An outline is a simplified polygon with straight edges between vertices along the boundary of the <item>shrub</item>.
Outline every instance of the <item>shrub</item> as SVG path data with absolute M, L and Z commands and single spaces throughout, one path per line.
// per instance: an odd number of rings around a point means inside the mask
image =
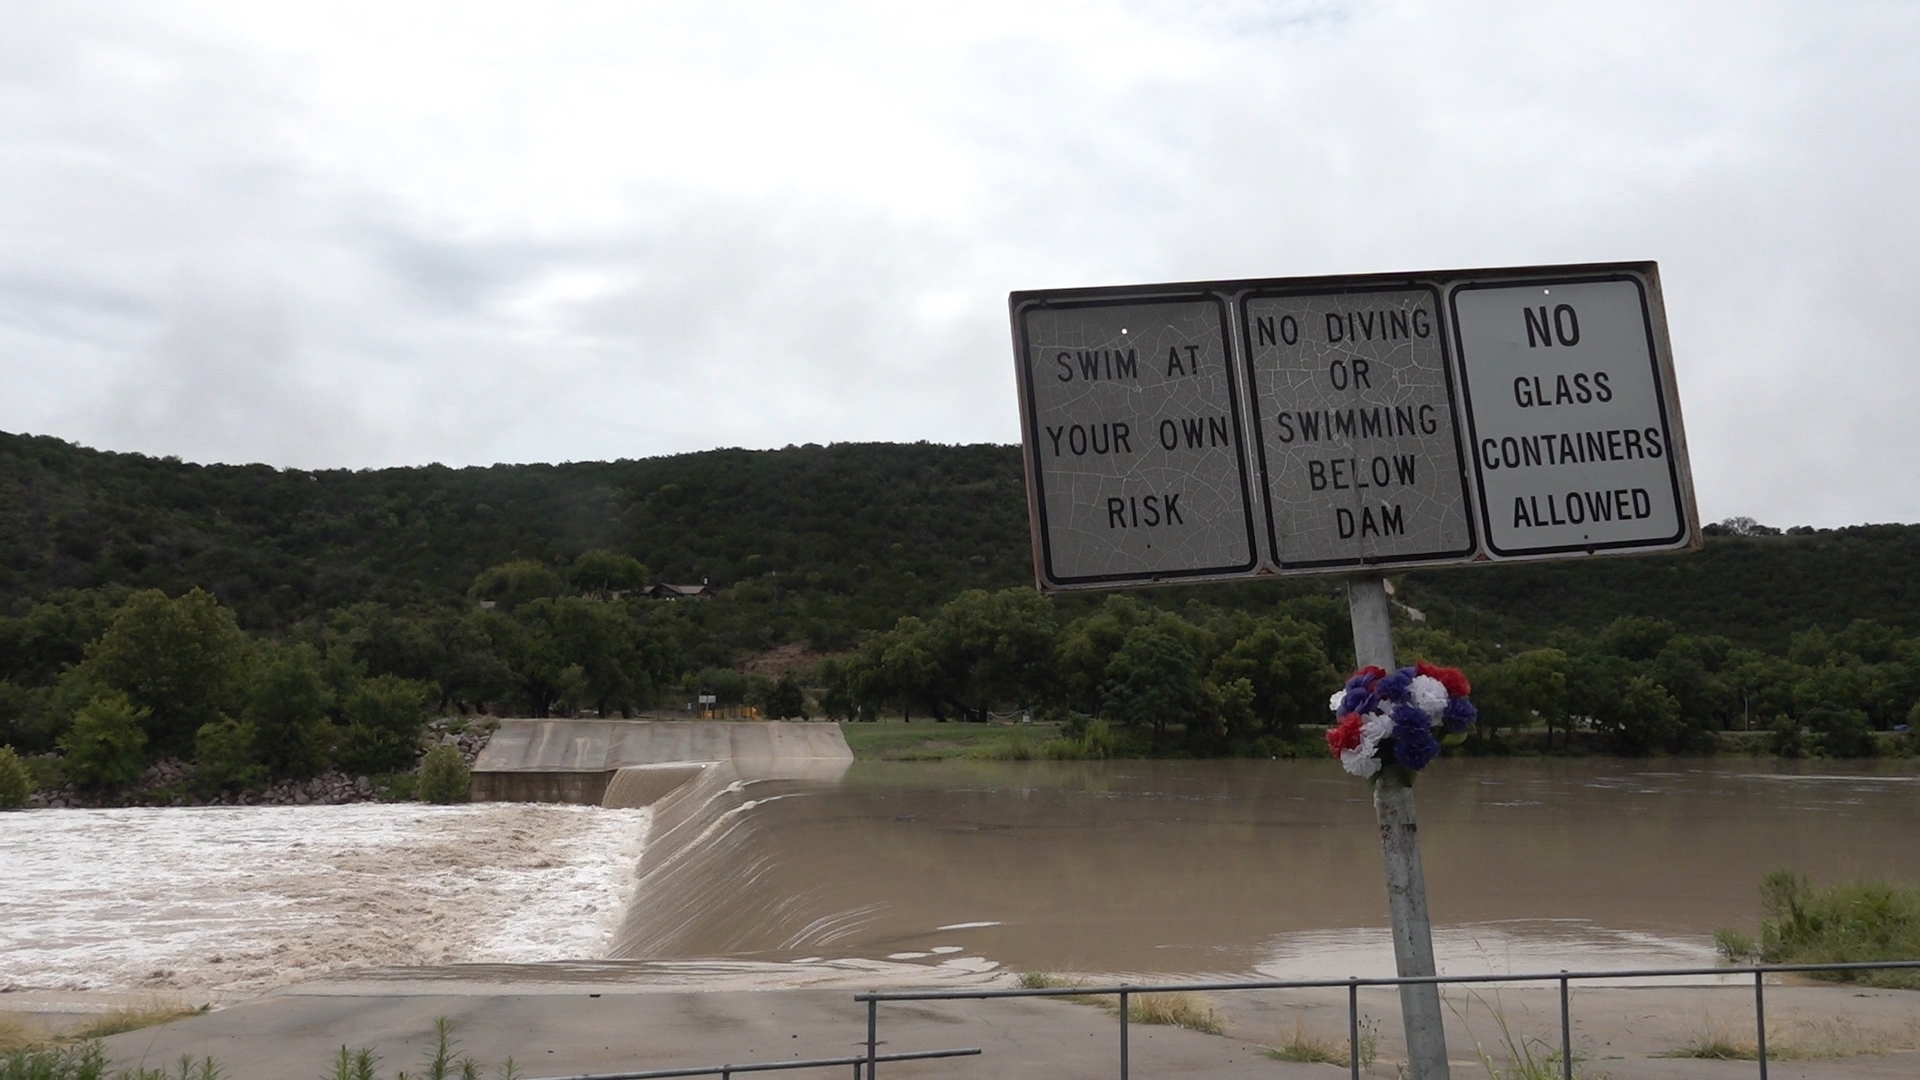
M 110 790 L 125 787 L 138 778 L 145 766 L 146 737 L 140 726 L 147 715 L 147 709 L 135 709 L 122 692 L 110 691 L 95 696 L 77 714 L 71 728 L 59 740 L 60 748 L 65 751 L 67 775 L 78 786 L 92 790 Z
M 1920 888 L 1898 886 L 1878 881 L 1853 881 L 1815 890 L 1801 873 L 1784 870 L 1768 874 L 1761 885 L 1763 907 L 1768 916 L 1761 924 L 1758 945 L 1739 933 L 1725 930 L 1715 935 L 1722 955 L 1735 961 L 1755 956 L 1765 963 L 1836 963 L 1920 959 Z M 1815 977 L 1870 985 L 1920 988 L 1920 972 L 1905 970 L 1815 973 Z
M 34 787 L 25 765 L 11 746 L 0 746 L 0 810 L 20 808 L 24 806 Z
M 768 693 L 765 702 L 766 715 L 774 719 L 798 718 L 804 720 L 809 718 L 806 710 L 803 690 L 791 672 L 781 676 Z
M 1835 757 L 1872 757 L 1875 753 L 1876 747 L 1868 717 L 1864 711 L 1857 709 L 1840 709 L 1827 707 L 1810 710 L 1804 718 L 1809 726 L 1820 735 L 1821 750 L 1825 755 Z
M 470 771 L 458 749 L 451 744 L 442 744 L 432 748 L 426 755 L 420 767 L 417 788 L 418 797 L 422 801 L 439 804 L 466 803 L 470 798 Z
M 319 659 L 309 646 L 267 649 L 258 662 L 248 701 L 247 720 L 255 734 L 259 760 L 273 776 L 306 779 L 325 767 L 333 731 L 326 715 L 332 699 L 321 670 Z
M 348 770 L 364 774 L 406 770 L 413 766 L 427 719 L 427 688 L 418 683 L 389 675 L 365 679 L 349 694 L 342 711 L 348 724 L 336 751 L 336 760 Z
M 257 783 L 266 771 L 255 758 L 256 734 L 252 725 L 228 717 L 203 725 L 197 730 L 193 783 L 196 789 L 206 795 L 243 789 Z

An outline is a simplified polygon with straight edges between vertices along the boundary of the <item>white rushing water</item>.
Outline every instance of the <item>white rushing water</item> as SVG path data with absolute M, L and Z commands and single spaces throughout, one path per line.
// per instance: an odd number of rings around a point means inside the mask
M 598 958 L 619 923 L 650 821 L 649 810 L 500 802 L 454 806 L 364 803 L 334 806 L 35 810 L 0 815 L 0 990 L 161 990 L 254 991 L 328 973 L 371 966 Z

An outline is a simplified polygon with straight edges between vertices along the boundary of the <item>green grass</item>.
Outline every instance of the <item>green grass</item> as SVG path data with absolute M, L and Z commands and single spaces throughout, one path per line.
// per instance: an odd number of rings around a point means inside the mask
M 1920 888 L 1871 880 L 1840 883 L 1816 889 L 1798 872 L 1783 870 L 1768 874 L 1761 887 L 1763 905 L 1768 917 L 1761 923 L 1758 941 L 1732 929 L 1715 932 L 1716 945 L 1724 959 L 1734 963 L 1761 962 L 1791 964 L 1839 963 L 1920 959 Z M 1920 989 L 1920 969 L 1879 971 L 1814 973 L 1816 978 L 1883 987 Z
M 96 1040 L 85 1043 L 18 1050 L 0 1054 L 0 1080 L 224 1080 L 225 1074 L 212 1058 L 204 1058 L 197 1062 L 184 1056 L 179 1060 L 176 1070 L 139 1068 L 109 1072 L 103 1047 Z
M 1038 723 L 1014 726 L 956 722 L 940 723 L 927 719 L 907 723 L 895 720 L 840 724 L 840 730 L 858 760 L 927 761 L 979 758 L 1013 758 L 1012 745 L 1015 734 L 1029 747 L 1040 747 L 1058 735 L 1058 725 Z
M 209 1056 L 196 1061 L 183 1055 L 174 1068 L 109 1071 L 101 1037 L 204 1011 L 200 1009 L 171 1012 L 165 1019 L 149 1019 L 147 1023 L 131 1023 L 141 1017 L 157 1017 L 168 1010 L 160 1005 L 118 1014 L 82 1030 L 89 1032 L 84 1041 L 72 1041 L 73 1035 L 0 1050 L 0 1080 L 227 1080 L 219 1063 Z M 493 1073 L 483 1074 L 481 1065 L 468 1055 L 458 1054 L 453 1021 L 443 1016 L 435 1021 L 435 1041 L 418 1071 L 393 1073 L 394 1080 L 480 1080 L 484 1074 L 503 1080 L 521 1080 L 522 1075 L 510 1057 Z M 322 1075 L 323 1080 L 380 1080 L 377 1057 L 370 1048 L 351 1050 L 343 1044 Z

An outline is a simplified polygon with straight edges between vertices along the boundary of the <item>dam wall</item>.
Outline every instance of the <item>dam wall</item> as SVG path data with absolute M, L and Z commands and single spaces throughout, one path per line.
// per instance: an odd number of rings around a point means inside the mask
M 503 721 L 472 767 L 472 797 L 477 801 L 534 801 L 603 804 L 620 770 L 699 762 L 726 762 L 750 778 L 836 778 L 853 759 L 837 725 L 805 723 L 611 720 L 515 719 Z M 647 773 L 628 782 L 617 806 L 649 805 L 671 788 L 659 791 L 646 801 L 635 801 L 641 789 L 664 782 L 671 773 Z M 694 776 L 688 772 L 680 777 L 682 784 Z
M 770 939 L 783 947 L 799 947 L 845 930 L 847 922 L 859 923 L 867 912 L 837 913 L 823 919 L 806 897 L 768 895 L 764 881 L 783 859 L 780 831 L 794 823 L 766 809 L 840 781 L 854 759 L 837 725 L 774 722 L 510 720 L 503 722 L 472 768 L 472 798 L 485 801 L 551 801 L 651 810 L 647 840 L 635 873 L 635 890 L 606 956 L 621 959 L 720 955 L 763 947 Z

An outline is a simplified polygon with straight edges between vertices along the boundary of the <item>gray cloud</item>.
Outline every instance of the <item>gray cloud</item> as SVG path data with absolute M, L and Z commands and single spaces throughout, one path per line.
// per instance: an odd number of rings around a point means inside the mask
M 1748 514 L 1780 524 L 1920 519 L 1920 490 L 1901 465 L 1920 451 L 1908 333 L 1920 262 L 1911 198 L 1920 15 L 1907 6 L 1220 4 L 922 11 L 847 5 L 796 15 L 750 5 L 706 8 L 697 19 L 621 6 L 483 10 L 457 21 L 346 10 L 286 24 L 251 9 L 182 8 L 162 17 L 64 5 L 20 6 L 0 49 L 0 423 L 118 449 L 304 466 L 575 459 L 847 439 L 1017 439 L 1003 298 L 1010 288 L 1651 257 L 1662 262 L 1703 514 Z

